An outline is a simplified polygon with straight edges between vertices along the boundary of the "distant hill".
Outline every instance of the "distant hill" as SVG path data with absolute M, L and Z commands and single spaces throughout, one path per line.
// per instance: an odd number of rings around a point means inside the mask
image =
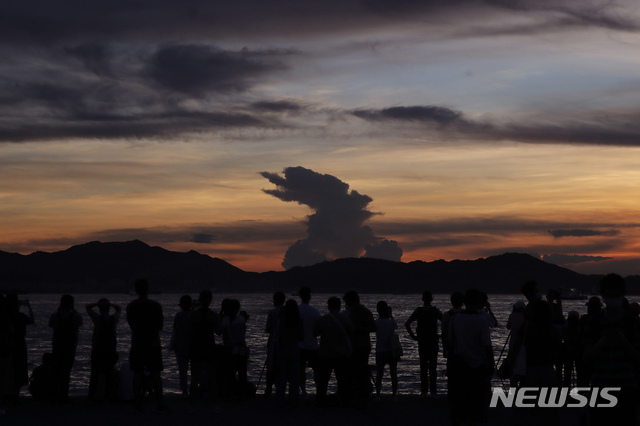
M 304 283 L 310 287 L 335 292 L 350 288 L 363 292 L 378 293 L 420 293 L 427 289 L 435 293 L 449 293 L 455 290 L 463 290 L 470 287 L 475 287 L 491 293 L 519 293 L 521 285 L 528 280 L 536 280 L 543 289 L 564 287 L 576 288 L 585 293 L 590 292 L 592 283 L 597 281 L 598 277 L 590 277 L 537 259 L 527 254 L 507 253 L 502 255 L 474 260 L 435 261 L 431 262 L 417 261 L 405 263 L 366 258 L 339 259 L 306 267 L 298 267 L 282 272 L 264 272 L 262 276 L 280 284 L 285 289 L 295 289 Z
M 0 291 L 105 293 L 130 291 L 135 280 L 143 277 L 149 279 L 153 290 L 165 292 L 197 292 L 204 288 L 227 292 L 271 292 L 277 290 L 293 292 L 303 285 L 309 286 L 317 293 L 341 293 L 348 289 L 371 293 L 420 293 L 427 288 L 439 294 L 473 287 L 492 293 L 518 293 L 521 285 L 528 280 L 537 280 L 542 289 L 563 287 L 576 288 L 588 294 L 601 277 L 584 275 L 543 261 L 526 254 L 510 253 L 474 260 L 435 261 L 429 262 L 417 261 L 406 263 L 367 258 L 340 259 L 305 267 L 296 267 L 286 271 L 273 271 L 261 273 L 246 272 L 222 260 L 192 251 L 185 253 L 171 251 L 135 240 L 127 242 L 91 242 L 53 253 L 37 252 L 27 255 L 0 251 Z M 640 277 L 628 277 L 630 294 L 640 293 Z
M 72 247 L 66 250 L 52 253 L 36 252 L 28 255 L 0 252 L 0 289 L 39 292 L 129 292 L 137 278 L 147 278 L 154 286 L 152 290 L 165 291 L 180 291 L 224 286 L 242 279 L 247 273 L 222 260 L 192 251 L 185 253 L 169 251 L 159 247 L 152 247 L 140 241 L 136 240 L 127 242 L 113 242 L 103 243 L 95 241 Z

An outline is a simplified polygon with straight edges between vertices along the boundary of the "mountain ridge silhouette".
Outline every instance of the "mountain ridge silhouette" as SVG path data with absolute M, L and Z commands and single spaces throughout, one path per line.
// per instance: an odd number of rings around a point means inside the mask
M 546 262 L 527 254 L 509 253 L 472 260 L 394 262 L 380 259 L 364 258 L 344 258 L 303 267 L 295 267 L 285 271 L 252 272 L 244 271 L 221 259 L 194 251 L 176 252 L 134 240 L 125 242 L 104 242 L 94 241 L 70 247 L 65 250 L 50 253 L 39 251 L 26 255 L 0 251 L 0 291 L 41 292 L 117 293 L 130 291 L 136 279 L 147 278 L 153 290 L 164 292 L 198 292 L 205 288 L 223 292 L 272 292 L 278 290 L 293 292 L 303 285 L 309 286 L 316 293 L 339 293 L 351 289 L 366 293 L 420 293 L 425 290 L 443 294 L 474 287 L 490 293 L 519 293 L 521 284 L 529 280 L 536 280 L 542 289 L 557 288 L 575 288 L 586 294 L 593 292 L 601 275 L 586 275 Z M 628 294 L 637 293 L 640 288 L 640 276 L 629 276 L 628 281 Z

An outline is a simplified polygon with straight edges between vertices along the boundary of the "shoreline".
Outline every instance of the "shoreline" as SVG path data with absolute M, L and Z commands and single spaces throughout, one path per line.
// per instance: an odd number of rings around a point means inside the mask
M 367 408 L 315 407 L 310 400 L 304 401 L 298 409 L 276 408 L 275 398 L 265 399 L 261 393 L 245 401 L 232 400 L 220 402 L 221 413 L 215 414 L 209 400 L 199 399 L 194 407 L 194 412 L 189 412 L 189 401 L 178 395 L 165 395 L 165 404 L 170 411 L 158 413 L 154 398 L 146 398 L 143 411 L 137 413 L 132 402 L 89 402 L 86 396 L 71 397 L 71 404 L 60 404 L 42 401 L 36 401 L 29 397 L 23 397 L 19 406 L 10 401 L 5 402 L 6 416 L 0 418 L 0 425 L 108 425 L 112 426 L 135 425 L 210 425 L 214 423 L 222 425 L 257 425 L 338 426 L 407 425 L 428 424 L 432 426 L 449 425 L 450 410 L 446 397 L 421 398 L 416 395 L 398 395 L 398 402 L 393 402 L 390 395 L 383 395 L 379 403 L 370 402 Z M 514 409 L 501 407 L 489 409 L 488 425 L 526 424 L 532 420 L 530 413 L 542 414 L 537 409 L 523 409 L 515 414 Z M 553 415 L 562 426 L 580 425 L 580 415 L 585 413 L 584 409 L 560 408 Z M 547 419 L 552 410 L 545 410 L 543 418 Z

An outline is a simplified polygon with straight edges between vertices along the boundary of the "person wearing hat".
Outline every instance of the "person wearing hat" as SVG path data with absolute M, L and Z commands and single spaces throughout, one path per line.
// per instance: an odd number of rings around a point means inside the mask
M 117 342 L 116 328 L 120 318 L 121 311 L 121 307 L 112 303 L 107 298 L 102 298 L 96 303 L 91 303 L 86 305 L 86 310 L 94 325 L 94 331 L 92 337 L 91 366 L 91 370 L 88 396 L 90 401 L 95 401 L 99 381 L 104 379 L 105 387 L 105 398 L 110 399 L 115 391 L 114 384 L 114 367 L 118 360 L 118 355 L 116 350 Z M 115 310 L 114 314 L 110 314 L 111 308 Z M 98 313 L 94 310 L 98 306 Z
M 168 350 L 175 353 L 179 375 L 179 383 L 183 398 L 189 397 L 189 389 L 188 378 L 189 362 L 191 342 L 191 335 L 188 321 L 193 305 L 193 298 L 189 295 L 182 295 L 178 305 L 181 310 L 175 315 L 173 323 L 172 332 L 169 345 Z

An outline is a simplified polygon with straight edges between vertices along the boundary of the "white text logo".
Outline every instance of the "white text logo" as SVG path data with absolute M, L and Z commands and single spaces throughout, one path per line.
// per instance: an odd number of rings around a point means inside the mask
M 613 407 L 617 404 L 618 400 L 616 396 L 612 395 L 613 392 L 621 391 L 619 387 L 606 387 L 600 388 L 582 387 L 578 387 L 571 389 L 567 388 L 547 387 L 524 387 L 517 389 L 512 388 L 506 393 L 502 388 L 495 388 L 491 397 L 490 407 L 496 407 L 499 401 L 506 407 L 530 408 L 537 407 L 571 407 L 576 408 L 588 406 L 604 408 L 609 407 Z

